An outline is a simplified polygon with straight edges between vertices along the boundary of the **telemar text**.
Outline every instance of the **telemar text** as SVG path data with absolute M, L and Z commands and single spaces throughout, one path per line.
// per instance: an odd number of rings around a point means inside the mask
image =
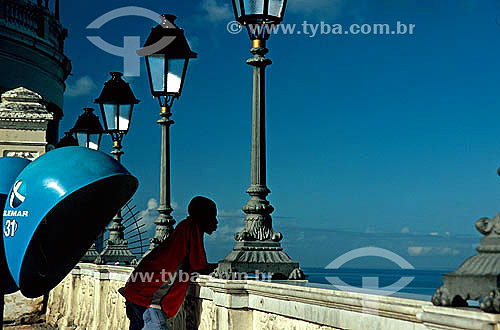
M 24 211 L 8 210 L 4 210 L 3 212 L 3 216 L 6 217 L 28 217 L 29 215 L 29 211 Z

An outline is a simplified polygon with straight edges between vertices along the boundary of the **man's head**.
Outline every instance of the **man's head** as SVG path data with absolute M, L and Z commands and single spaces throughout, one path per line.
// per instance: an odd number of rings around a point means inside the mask
M 205 197 L 200 196 L 196 196 L 190 201 L 188 208 L 188 213 L 190 217 L 194 220 L 198 222 L 201 231 L 211 235 L 217 228 L 218 221 L 216 217 L 217 215 L 217 211 L 215 202 Z

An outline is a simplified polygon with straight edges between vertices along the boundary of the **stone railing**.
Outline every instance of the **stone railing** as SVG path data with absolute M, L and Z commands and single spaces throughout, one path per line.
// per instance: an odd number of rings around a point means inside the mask
M 58 18 L 48 10 L 48 8 L 23 0 L 0 0 L 0 20 L 3 20 L 5 26 L 12 25 L 17 29 L 21 29 L 26 32 L 43 39 L 53 47 L 61 51 L 63 47 L 63 42 L 67 35 L 67 32 L 61 25 Z
M 424 330 L 428 329 L 499 330 L 500 315 L 485 313 L 473 308 L 453 308 L 437 307 L 426 301 L 371 295 L 312 287 L 306 283 L 278 283 L 272 282 L 223 280 L 202 276 L 191 286 L 183 306 L 176 317 L 171 320 L 173 329 L 228 330 L 328 330 L 345 329 Z M 117 293 L 117 289 L 123 285 L 133 268 L 116 266 L 101 266 L 90 264 L 79 264 L 49 296 L 47 312 L 47 323 L 58 326 L 60 330 L 71 329 L 128 329 L 128 321 L 126 317 L 123 298 Z

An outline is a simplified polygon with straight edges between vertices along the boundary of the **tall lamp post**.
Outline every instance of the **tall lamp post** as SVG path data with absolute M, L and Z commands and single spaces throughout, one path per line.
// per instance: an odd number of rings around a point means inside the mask
M 121 142 L 129 129 L 134 105 L 138 104 L 140 101 L 136 99 L 128 83 L 122 79 L 122 73 L 118 72 L 110 72 L 112 78 L 106 82 L 100 96 L 93 102 L 99 104 L 105 128 L 104 132 L 112 137 L 113 145 L 113 151 L 111 152 L 116 160 L 120 162 L 123 154 Z M 120 209 L 113 219 L 109 228 L 109 238 L 106 242 L 106 246 L 96 260 L 97 263 L 120 262 L 127 264 L 135 264 L 136 258 L 128 248 L 128 242 L 124 238 L 124 227 L 122 223 L 123 219 Z
M 66 132 L 64 137 L 58 142 L 58 147 L 79 146 L 93 149 L 94 150 L 99 150 L 103 129 L 98 117 L 93 112 L 94 108 L 84 108 L 84 113 L 79 116 L 73 128 L 68 132 Z M 99 255 L 94 242 L 81 259 L 82 262 L 93 262 Z
M 262 273 L 275 274 L 274 278 L 303 279 L 304 275 L 297 262 L 291 260 L 281 247 L 282 234 L 273 230 L 271 214 L 274 209 L 265 198 L 271 192 L 266 185 L 266 152 L 265 129 L 265 68 L 273 62 L 265 57 L 268 52 L 266 41 L 269 37 L 270 26 L 281 22 L 284 15 L 287 0 L 257 0 L 253 1 L 239 0 L 233 0 L 233 7 L 236 19 L 241 24 L 246 26 L 252 43 L 251 52 L 254 56 L 247 60 L 247 64 L 253 67 L 253 93 L 252 126 L 251 169 L 251 183 L 247 192 L 251 197 L 242 210 L 246 213 L 244 230 L 235 234 L 236 243 L 233 250 L 224 260 L 219 262 L 217 273 L 221 276 L 237 273 Z
M 137 53 L 145 58 L 150 86 L 153 97 L 158 99 L 161 110 L 159 123 L 162 129 L 161 154 L 160 194 L 159 215 L 155 221 L 156 227 L 154 236 L 151 240 L 150 251 L 166 239 L 173 229 L 175 222 L 171 214 L 173 210 L 171 206 L 170 181 L 170 147 L 169 128 L 175 122 L 169 118 L 172 114 L 171 110 L 174 100 L 180 97 L 183 87 L 189 61 L 198 56 L 190 48 L 184 35 L 184 31 L 174 24 L 176 17 L 165 13 L 162 17 L 162 23 L 154 28 L 145 43 L 144 48 Z

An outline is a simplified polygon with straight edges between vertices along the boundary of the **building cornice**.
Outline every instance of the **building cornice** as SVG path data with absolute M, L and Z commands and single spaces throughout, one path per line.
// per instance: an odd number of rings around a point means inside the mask
M 54 119 L 53 114 L 48 111 L 41 96 L 37 93 L 29 90 L 23 87 L 20 87 L 13 90 L 7 91 L 1 95 L 0 112 L 0 128 L 34 130 L 46 130 L 48 122 Z

